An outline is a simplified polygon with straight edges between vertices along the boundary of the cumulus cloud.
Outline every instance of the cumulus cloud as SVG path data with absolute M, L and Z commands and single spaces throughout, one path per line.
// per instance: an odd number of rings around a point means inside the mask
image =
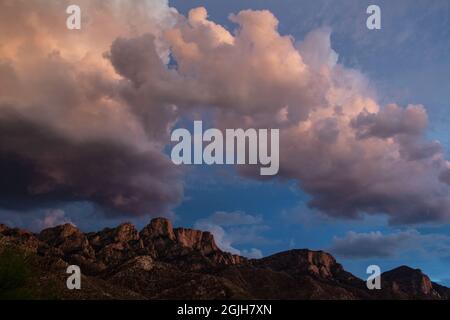
M 298 186 L 312 196 L 309 206 L 331 216 L 353 218 L 364 214 L 386 214 L 394 224 L 445 220 L 450 216 L 450 169 L 439 142 L 426 140 L 427 118 L 425 108 L 419 105 L 400 106 L 394 103 L 384 106 L 379 105 L 369 81 L 359 72 L 338 63 L 338 54 L 331 48 L 330 29 L 323 28 L 313 31 L 300 42 L 278 32 L 278 21 L 272 12 L 245 10 L 229 17 L 237 26 L 231 31 L 209 19 L 205 8 L 192 9 L 186 17 L 179 14 L 163 0 L 113 1 L 107 3 L 98 1 L 81 1 L 84 29 L 74 32 L 64 29 L 66 1 L 53 2 L 3 1 L 0 6 L 0 42 L 9 44 L 0 48 L 0 126 L 1 130 L 0 169 L 8 178 L 2 180 L 0 205 L 6 207 L 45 204 L 56 201 L 89 200 L 113 212 L 125 212 L 137 215 L 166 210 L 183 197 L 180 173 L 163 153 L 171 129 L 180 118 L 211 108 L 215 125 L 220 128 L 280 128 L 280 178 L 298 180 Z M 251 177 L 259 176 L 254 167 L 240 167 L 238 172 Z
M 265 243 L 268 241 L 260 234 L 268 229 L 260 216 L 250 215 L 240 211 L 234 212 L 216 212 L 210 216 L 199 220 L 195 223 L 194 227 L 199 229 L 208 231 L 212 233 L 219 248 L 225 251 L 245 256 L 251 258 L 259 258 L 263 256 L 261 250 L 254 248 L 239 250 L 234 246 L 241 245 L 247 245 L 252 244 L 256 245 Z
M 278 20 L 268 11 L 243 11 L 230 17 L 238 26 L 233 35 L 207 19 L 204 9 L 196 9 L 191 12 L 196 18 L 194 23 L 191 15 L 166 33 L 178 66 L 177 72 L 199 88 L 193 93 L 201 93 L 192 98 L 200 105 L 211 105 L 217 108 L 216 122 L 219 126 L 280 128 L 280 177 L 297 180 L 299 187 L 311 195 L 310 206 L 331 216 L 353 218 L 366 214 L 387 214 L 392 224 L 440 221 L 449 218 L 450 198 L 445 176 L 448 165 L 438 141 L 426 141 L 427 116 L 423 106 L 411 105 L 404 108 L 394 103 L 386 106 L 379 105 L 369 82 L 361 73 L 338 64 L 337 53 L 331 48 L 330 31 L 324 28 L 314 31 L 296 46 L 292 37 L 280 35 L 277 30 Z M 258 174 L 251 168 L 243 168 L 242 173 L 252 177 Z
M 146 32 L 151 39 L 152 50 L 147 53 L 162 63 L 166 57 L 164 46 L 159 40 L 163 27 L 169 27 L 176 17 L 165 1 L 112 1 L 107 4 L 102 1 L 81 1 L 77 3 L 82 9 L 82 31 L 72 31 L 65 29 L 65 9 L 70 3 L 66 1 L 51 2 L 29 1 L 1 1 L 0 8 L 0 30 L 0 67 L 2 71 L 0 78 L 0 167 L 2 178 L 0 182 L 0 204 L 3 208 L 23 211 L 40 207 L 50 207 L 61 202 L 87 200 L 103 207 L 108 214 L 127 214 L 140 215 L 166 212 L 183 197 L 180 172 L 162 152 L 162 140 L 174 118 L 170 112 L 163 112 L 160 104 L 149 99 L 147 118 L 142 117 L 126 103 L 126 94 L 121 95 L 124 82 L 104 54 L 117 37 L 134 35 Z

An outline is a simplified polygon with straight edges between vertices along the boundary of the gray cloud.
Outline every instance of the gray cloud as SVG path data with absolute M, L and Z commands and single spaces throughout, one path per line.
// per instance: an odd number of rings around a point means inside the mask
M 67 201 L 89 200 L 102 206 L 116 214 L 123 213 L 139 215 L 167 211 L 167 206 L 179 200 L 182 195 L 181 185 L 178 181 L 179 175 L 168 159 L 157 150 L 139 150 L 131 145 L 109 138 L 78 141 L 65 137 L 62 133 L 15 114 L 7 115 L 3 106 L 3 112 L 0 116 L 0 165 L 3 177 L 0 182 L 0 204 L 3 208 L 21 210 L 32 209 L 37 206 L 50 206 Z
M 380 232 L 360 233 L 350 232 L 343 238 L 334 238 L 330 251 L 338 255 L 347 258 L 368 258 L 372 257 L 381 258 L 392 257 L 411 240 L 416 238 L 418 234 L 413 231 L 406 231 L 392 234 L 384 235 Z
M 450 237 L 442 234 L 424 234 L 412 229 L 413 230 L 400 231 L 384 234 L 378 231 L 365 233 L 349 232 L 343 237 L 335 237 L 329 249 L 332 253 L 345 258 L 354 259 L 379 258 L 394 258 L 402 254 L 412 253 L 416 255 L 420 255 L 426 258 L 447 257 L 450 255 Z
M 423 133 L 427 126 L 427 115 L 423 106 L 409 106 L 406 108 L 401 108 L 394 104 L 392 104 L 385 107 L 376 113 L 370 113 L 366 111 L 361 112 L 358 116 L 353 119 L 351 123 L 356 130 L 356 134 L 358 138 L 366 138 L 370 137 L 387 138 L 397 135 L 415 135 Z

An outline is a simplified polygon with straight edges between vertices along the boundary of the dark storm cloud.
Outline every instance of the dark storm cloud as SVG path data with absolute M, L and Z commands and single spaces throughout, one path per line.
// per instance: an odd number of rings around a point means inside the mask
M 65 26 L 66 8 L 71 2 L 24 1 L 0 2 L 0 176 L 0 208 L 23 211 L 51 207 L 74 201 L 89 201 L 101 208 L 108 215 L 126 215 L 165 214 L 182 199 L 183 192 L 180 169 L 175 167 L 163 151 L 167 130 L 177 116 L 154 95 L 146 95 L 145 105 L 142 100 L 133 105 L 126 100 L 134 98 L 135 92 L 114 70 L 109 60 L 103 57 L 115 39 L 145 32 L 151 41 L 145 42 L 149 47 L 139 47 L 142 57 L 148 54 L 155 67 L 163 68 L 166 51 L 164 45 L 155 43 L 163 27 L 171 24 L 175 13 L 164 1 L 118 1 L 110 2 L 81 0 L 77 3 L 82 9 L 82 31 L 70 31 Z M 144 61 L 138 60 L 143 75 L 155 71 L 141 66 Z M 131 76 L 124 65 L 124 76 Z M 129 60 L 127 66 L 132 67 L 133 60 Z M 125 90 L 132 92 L 128 97 Z
M 59 132 L 20 116 L 13 111 L 6 113 L 7 106 L 0 106 L 4 110 L 0 116 L 0 165 L 2 178 L 0 182 L 0 205 L 4 208 L 19 210 L 33 209 L 40 206 L 54 206 L 65 201 L 89 200 L 107 209 L 111 213 L 124 213 L 138 215 L 166 212 L 169 204 L 177 203 L 182 194 L 181 185 L 178 181 L 178 172 L 172 166 L 169 159 L 156 150 L 139 151 L 130 146 L 114 140 L 114 138 L 108 139 L 84 141 L 74 141 Z

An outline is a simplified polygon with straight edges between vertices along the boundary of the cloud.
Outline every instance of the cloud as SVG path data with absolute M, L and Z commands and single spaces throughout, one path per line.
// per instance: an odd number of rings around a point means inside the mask
M 190 103 L 196 100 L 198 105 L 207 105 L 216 107 L 216 124 L 221 127 L 253 127 L 280 128 L 280 177 L 298 181 L 298 186 L 312 196 L 309 206 L 334 217 L 357 218 L 364 214 L 386 214 L 391 224 L 407 224 L 448 220 L 450 213 L 450 191 L 445 178 L 438 178 L 447 171 L 449 165 L 438 142 L 426 140 L 427 116 L 424 107 L 417 105 L 402 107 L 394 103 L 383 106 L 378 104 L 375 93 L 368 79 L 358 71 L 338 64 L 337 54 L 331 47 L 330 30 L 325 28 L 313 31 L 297 46 L 291 37 L 278 34 L 278 20 L 268 11 L 246 10 L 230 17 L 238 26 L 232 35 L 207 19 L 204 9 L 194 9 L 195 22 L 191 17 L 183 19 L 166 33 L 167 40 L 171 45 L 173 56 L 177 63 L 177 73 L 196 88 L 189 99 Z M 257 171 L 250 167 L 240 167 L 239 173 L 256 178 Z
M 219 248 L 224 251 L 239 255 L 241 254 L 240 250 L 236 249 L 233 245 L 233 240 L 227 233 L 224 228 L 219 225 L 213 224 L 203 220 L 204 221 L 197 221 L 194 226 L 194 228 L 199 229 L 203 231 L 207 231 L 211 232 L 214 236 L 215 241 Z
M 330 29 L 322 28 L 313 31 L 300 42 L 278 32 L 278 20 L 270 11 L 245 10 L 230 16 L 237 28 L 232 32 L 209 19 L 205 8 L 192 9 L 187 17 L 179 14 L 163 0 L 102 2 L 98 1 L 80 1 L 84 21 L 80 33 L 65 30 L 65 8 L 69 1 L 50 3 L 19 1 L 2 2 L 0 6 L 0 42 L 9 44 L 0 48 L 0 131 L 0 168 L 2 175 L 0 205 L 4 208 L 45 206 L 58 201 L 89 200 L 103 207 L 107 213 L 140 215 L 167 211 L 182 199 L 182 172 L 173 166 L 164 153 L 170 131 L 178 120 L 211 111 L 214 124 L 220 128 L 280 128 L 280 178 L 298 181 L 299 187 L 311 196 L 310 207 L 333 217 L 357 218 L 364 214 L 386 214 L 391 224 L 407 224 L 448 220 L 450 213 L 450 166 L 438 141 L 426 140 L 427 117 L 425 108 L 419 105 L 400 106 L 394 103 L 383 106 L 379 105 L 369 80 L 359 72 L 338 63 L 338 54 L 331 48 Z M 255 167 L 239 167 L 238 172 L 249 177 L 260 178 Z
M 423 106 L 419 105 L 420 106 L 411 105 L 406 108 L 401 108 L 394 104 L 390 104 L 383 109 L 376 113 L 370 113 L 365 110 L 352 120 L 351 124 L 356 130 L 357 137 L 363 139 L 363 138 L 376 137 L 384 139 L 400 135 L 413 135 L 422 134 L 427 126 L 427 115 Z
M 48 207 L 74 201 L 88 200 L 103 208 L 108 215 L 128 215 L 163 214 L 182 199 L 181 171 L 173 166 L 170 160 L 163 152 L 163 141 L 174 115 L 152 100 L 145 106 L 152 110 L 143 115 L 130 108 L 126 101 L 126 94 L 120 95 L 122 88 L 126 86 L 104 55 L 117 37 L 146 33 L 151 40 L 148 55 L 162 64 L 168 53 L 162 42 L 158 40 L 164 27 L 172 26 L 176 12 L 167 6 L 167 1 L 112 1 L 107 4 L 102 1 L 81 1 L 77 3 L 82 9 L 82 30 L 69 32 L 65 26 L 67 1 L 47 3 L 19 1 L 0 3 L 0 29 L 9 31 L 0 34 L 0 42 L 8 45 L 0 46 L 0 92 L 0 170 L 2 177 L 0 184 L 0 206 L 7 209 L 24 211 Z
M 412 239 L 417 237 L 417 233 L 413 231 L 408 231 L 385 235 L 378 231 L 377 232 L 363 233 L 358 233 L 351 231 L 343 238 L 334 238 L 331 250 L 333 253 L 346 258 L 366 258 L 373 257 L 382 258 L 391 257 L 396 254 L 398 250 L 408 244 Z
M 236 245 L 257 244 L 261 244 L 267 242 L 267 240 L 259 234 L 269 228 L 262 224 L 264 220 L 259 216 L 253 216 L 240 211 L 234 212 L 221 212 L 216 212 L 210 216 L 196 221 L 194 227 L 201 230 L 205 230 L 211 232 L 214 236 L 216 243 L 222 250 L 252 258 L 259 258 L 263 256 L 261 250 L 254 248 L 240 250 L 235 247 Z
M 142 214 L 163 211 L 168 204 L 176 202 L 182 195 L 181 184 L 177 180 L 177 170 L 172 169 L 170 160 L 155 148 L 140 148 L 133 144 L 120 141 L 120 127 L 115 141 L 115 136 L 101 138 L 94 135 L 80 141 L 46 125 L 41 124 L 16 113 L 7 114 L 7 110 L 4 105 L 0 118 L 0 165 L 4 179 L 0 183 L 0 203 L 4 209 L 24 210 L 33 209 L 36 205 L 45 206 L 67 201 L 89 200 L 108 209 L 113 213 Z
M 47 212 L 42 220 L 38 220 L 38 223 L 42 229 L 47 228 L 54 227 L 60 225 L 69 223 L 73 225 L 74 225 L 70 218 L 66 216 L 64 211 L 60 209 L 55 209 Z
M 258 249 L 254 248 L 249 249 L 251 250 L 245 250 L 245 249 L 241 251 L 241 253 L 242 255 L 251 259 L 259 259 L 263 257 L 262 251 Z
M 343 238 L 335 237 L 329 250 L 333 253 L 339 256 L 350 259 L 381 258 L 394 258 L 400 254 L 404 254 L 408 252 L 414 252 L 415 255 L 421 255 L 431 257 L 445 257 L 450 255 L 450 237 L 440 234 L 423 234 L 414 229 L 403 231 L 396 231 L 388 234 L 384 234 L 379 231 L 364 233 L 358 233 L 350 230 Z

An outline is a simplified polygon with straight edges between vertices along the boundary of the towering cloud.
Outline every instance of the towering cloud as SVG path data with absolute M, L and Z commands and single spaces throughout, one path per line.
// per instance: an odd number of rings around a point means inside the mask
M 391 223 L 411 223 L 447 219 L 450 214 L 450 196 L 447 181 L 448 164 L 437 141 L 426 141 L 424 132 L 427 126 L 427 116 L 424 107 L 415 104 L 403 108 L 395 104 L 379 106 L 367 79 L 359 72 L 337 64 L 337 54 L 330 47 L 330 30 L 321 29 L 311 32 L 301 43 L 295 44 L 292 38 L 278 34 L 276 18 L 269 11 L 244 11 L 230 17 L 239 26 L 233 35 L 207 19 L 204 8 L 192 10 L 188 17 L 166 33 L 179 67 L 178 73 L 199 88 L 198 103 L 215 106 L 218 110 L 216 122 L 221 126 L 266 127 L 281 127 L 280 140 L 281 177 L 297 179 L 300 188 L 312 195 L 310 205 L 332 216 L 355 218 L 362 213 L 389 215 Z M 245 169 L 245 173 L 251 175 L 252 171 Z
M 426 141 L 427 114 L 423 106 L 379 105 L 367 79 L 357 71 L 338 64 L 338 54 L 331 49 L 330 30 L 324 28 L 312 31 L 301 43 L 277 31 L 278 21 L 269 11 L 243 11 L 229 17 L 237 26 L 233 33 L 210 20 L 204 8 L 192 9 L 186 18 L 167 6 L 166 1 L 116 1 L 106 3 L 99 1 L 81 1 L 85 29 L 74 33 L 65 29 L 65 0 L 51 5 L 47 2 L 3 1 L 0 9 L 0 124 L 0 171 L 8 176 L 0 184 L 3 206 L 60 200 L 88 199 L 113 211 L 141 214 L 163 209 L 180 200 L 182 192 L 180 173 L 162 152 L 168 141 L 168 132 L 181 117 L 212 108 L 216 126 L 223 128 L 280 128 L 280 177 L 297 180 L 299 187 L 312 196 L 310 205 L 332 216 L 353 218 L 363 213 L 389 215 L 391 223 L 412 223 L 447 219 L 450 215 L 449 166 L 437 141 Z M 240 173 L 253 177 L 258 175 L 254 167 L 240 168 Z
M 66 201 L 88 200 L 100 205 L 110 214 L 135 214 L 163 213 L 182 198 L 182 186 L 179 171 L 163 153 L 164 138 L 174 117 L 170 112 L 157 113 L 164 108 L 150 96 L 146 104 L 148 117 L 141 117 L 126 101 L 126 84 L 104 56 L 117 36 L 133 36 L 145 32 L 152 38 L 151 47 L 160 64 L 167 58 L 167 48 L 157 41 L 162 29 L 173 24 L 175 12 L 162 1 L 112 1 L 107 4 L 102 1 L 78 1 L 82 11 L 82 29 L 72 31 L 65 28 L 67 1 L 2 1 L 0 5 L 0 127 L 0 204 L 2 208 L 25 210 L 45 206 L 50 207 Z

